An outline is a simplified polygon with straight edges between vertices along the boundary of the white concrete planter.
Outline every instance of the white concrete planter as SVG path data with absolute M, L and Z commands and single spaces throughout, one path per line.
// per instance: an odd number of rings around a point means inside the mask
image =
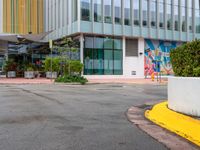
M 170 77 L 168 80 L 168 102 L 169 108 L 175 111 L 190 115 L 200 117 L 200 78 L 184 77 Z
M 34 71 L 25 71 L 24 74 L 24 78 L 29 79 L 33 79 L 35 76 Z
M 16 78 L 16 72 L 14 71 L 8 71 L 7 73 L 7 77 L 10 78 Z
M 46 78 L 50 79 L 53 78 L 51 79 L 56 79 L 57 77 L 57 72 L 46 72 Z

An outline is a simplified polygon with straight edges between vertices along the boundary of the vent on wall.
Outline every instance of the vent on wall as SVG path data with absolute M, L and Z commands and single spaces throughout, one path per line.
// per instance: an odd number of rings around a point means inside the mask
M 133 56 L 138 56 L 138 39 L 126 39 L 126 56 L 130 57 Z

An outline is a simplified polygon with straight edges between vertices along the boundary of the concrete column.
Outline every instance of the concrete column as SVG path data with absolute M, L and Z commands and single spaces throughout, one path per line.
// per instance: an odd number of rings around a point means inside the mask
M 81 63 L 84 63 L 84 57 L 83 59 L 84 55 L 83 57 L 84 49 L 84 38 L 82 33 L 80 36 L 79 42 L 80 40 L 80 59 Z
M 125 65 L 126 51 L 126 39 L 124 35 L 122 38 L 122 44 L 123 58 L 123 75 L 125 75 Z
M 139 52 L 138 57 L 138 77 L 140 77 L 144 78 L 144 56 L 145 42 L 144 38 L 139 38 L 138 41 L 138 54 Z

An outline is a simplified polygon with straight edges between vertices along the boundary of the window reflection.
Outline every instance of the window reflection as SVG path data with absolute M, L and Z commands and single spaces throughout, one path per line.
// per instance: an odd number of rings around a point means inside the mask
M 90 12 L 91 4 L 91 0 L 81 0 L 81 19 L 85 21 L 90 21 Z
M 124 0 L 124 24 L 126 25 L 130 25 L 130 15 L 131 17 L 130 12 L 130 0 Z
M 140 5 L 139 7 L 140 1 L 141 0 L 133 0 L 133 7 L 134 21 L 134 25 L 139 26 L 140 24 L 140 16 L 139 9 Z
M 112 6 L 112 1 L 110 0 L 104 0 L 104 11 L 105 9 L 104 16 L 105 14 L 104 19 L 105 23 L 112 23 L 112 9 L 111 4 Z
M 156 26 L 157 22 L 157 0 L 152 0 L 151 3 L 150 8 L 151 22 L 151 27 L 156 27 L 157 25 Z
M 179 29 L 179 8 L 178 10 L 179 6 L 179 0 L 174 0 L 174 30 L 178 31 Z
M 115 16 L 115 23 L 120 24 L 121 24 L 121 0 L 114 0 Z
M 159 26 L 160 28 L 164 28 L 164 17 L 165 19 L 164 14 L 164 0 L 160 0 L 159 3 Z
M 143 5 L 142 3 L 143 8 L 142 6 L 143 21 L 143 26 L 147 26 L 148 24 L 148 0 L 143 0 Z
M 181 27 L 183 32 L 186 32 L 187 28 L 186 27 L 186 2 L 187 1 L 183 0 L 181 2 L 181 9 L 182 15 L 181 13 L 182 19 L 182 23 Z
M 102 17 L 101 6 L 101 0 L 94 0 L 94 21 L 97 22 L 101 22 L 102 21 Z
M 195 24 L 196 28 L 196 32 L 199 33 L 200 33 L 200 4 L 199 0 L 195 0 L 195 16 L 196 26 Z
M 167 19 L 166 17 L 167 24 L 167 28 L 168 30 L 172 30 L 172 1 L 170 0 L 166 0 L 166 3 L 167 7 L 166 5 L 167 9 L 167 13 L 166 11 L 167 15 Z

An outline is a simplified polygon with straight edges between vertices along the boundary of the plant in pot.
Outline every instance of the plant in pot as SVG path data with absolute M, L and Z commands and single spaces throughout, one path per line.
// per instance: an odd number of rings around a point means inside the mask
M 15 61 L 11 59 L 7 61 L 6 62 L 4 67 L 4 71 L 6 72 L 8 78 L 15 78 L 16 76 L 17 67 L 17 63 L 15 62 L 13 62 Z
M 46 78 L 51 79 L 55 79 L 58 77 L 59 65 L 59 61 L 60 63 L 59 57 L 55 57 L 53 58 L 47 57 L 45 60 L 45 64 Z
M 32 79 L 36 77 L 35 76 L 34 69 L 32 65 L 29 65 L 24 73 L 24 78 L 28 79 Z
M 183 44 L 175 49 L 171 50 L 170 55 L 172 65 L 174 73 L 175 73 L 175 77 L 169 77 L 168 80 L 168 104 L 169 108 L 178 112 L 184 113 L 189 115 L 198 116 L 200 117 L 200 103 L 199 99 L 200 79 L 200 40 L 197 40 Z

